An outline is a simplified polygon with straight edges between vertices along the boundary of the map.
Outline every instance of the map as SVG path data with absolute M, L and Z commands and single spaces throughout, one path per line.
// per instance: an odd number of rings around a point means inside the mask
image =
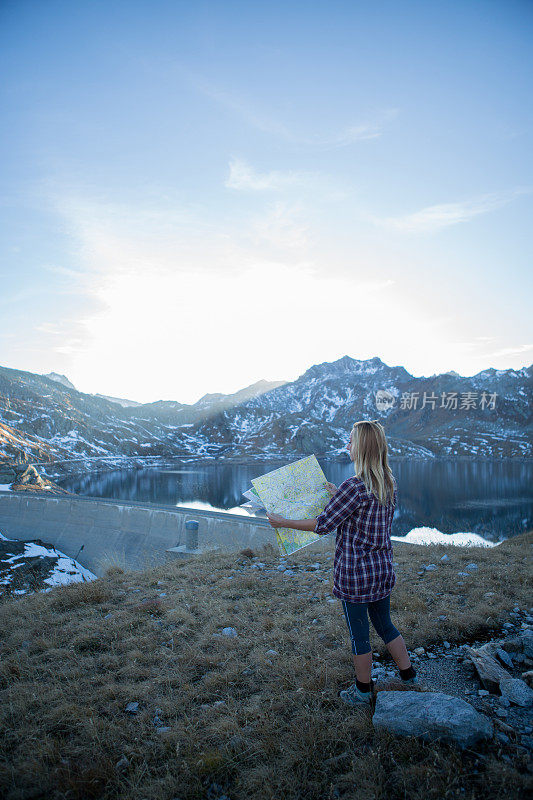
M 326 486 L 326 478 L 314 454 L 251 480 L 251 482 L 267 512 L 281 515 L 287 519 L 299 519 L 315 517 L 322 512 L 331 498 Z M 288 555 L 319 540 L 320 536 L 311 531 L 302 531 L 286 528 L 276 528 L 277 541 L 282 554 Z

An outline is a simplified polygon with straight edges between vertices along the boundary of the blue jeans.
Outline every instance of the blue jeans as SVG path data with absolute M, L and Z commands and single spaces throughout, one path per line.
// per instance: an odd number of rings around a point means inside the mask
M 342 600 L 343 609 L 346 619 L 352 644 L 352 652 L 357 655 L 371 652 L 369 637 L 369 616 L 376 631 L 386 644 L 401 635 L 390 619 L 390 595 L 377 601 L 366 603 L 355 603 Z

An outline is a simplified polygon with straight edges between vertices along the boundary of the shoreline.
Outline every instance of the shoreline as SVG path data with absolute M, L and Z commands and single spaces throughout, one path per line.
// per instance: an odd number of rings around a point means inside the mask
M 87 468 L 76 471 L 62 471 L 46 469 L 46 462 L 40 471 L 51 480 L 62 478 L 75 478 L 106 471 L 112 471 L 118 469 L 129 469 L 134 470 L 187 465 L 193 463 L 203 466 L 215 463 L 224 463 L 240 465 L 244 466 L 258 462 L 287 463 L 288 460 L 295 461 L 305 457 L 310 454 L 273 455 L 225 456 L 196 456 L 162 457 L 156 456 L 138 463 L 144 457 L 128 456 L 113 456 L 93 459 L 98 466 L 91 466 L 83 457 L 71 461 L 75 463 L 84 462 Z M 391 464 L 395 462 L 434 462 L 455 461 L 476 463 L 503 462 L 533 463 L 533 457 L 508 456 L 504 457 L 472 456 L 446 456 L 436 455 L 432 457 L 416 456 L 388 456 Z M 342 464 L 350 464 L 349 460 L 337 455 L 316 455 L 317 459 Z M 41 467 L 40 462 L 29 462 L 37 468 Z M 68 463 L 68 462 L 53 462 L 61 465 Z

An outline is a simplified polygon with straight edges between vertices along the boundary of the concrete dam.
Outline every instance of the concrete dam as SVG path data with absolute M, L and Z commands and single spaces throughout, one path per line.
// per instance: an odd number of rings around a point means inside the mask
M 8 538 L 24 541 L 39 539 L 50 543 L 64 554 L 77 560 L 100 578 L 110 564 L 116 564 L 125 569 L 143 569 L 166 563 L 171 557 L 188 557 L 216 547 L 220 552 L 233 552 L 249 547 L 253 549 L 270 542 L 277 548 L 275 531 L 265 519 L 221 512 L 129 501 L 115 500 L 76 496 L 51 496 L 46 492 L 2 491 L 0 493 L 0 532 Z M 199 522 L 197 534 L 194 525 L 186 525 L 194 519 Z

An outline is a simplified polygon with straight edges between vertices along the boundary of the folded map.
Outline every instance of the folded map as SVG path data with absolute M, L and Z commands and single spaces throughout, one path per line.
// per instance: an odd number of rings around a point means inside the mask
M 299 519 L 315 517 L 322 512 L 331 498 L 326 486 L 327 480 L 314 454 L 251 480 L 252 485 L 265 509 L 269 513 L 278 514 L 288 519 Z M 320 536 L 311 531 L 302 531 L 286 528 L 276 528 L 276 535 L 279 548 L 283 555 L 288 555 L 319 540 Z M 249 492 L 244 495 L 250 497 Z

